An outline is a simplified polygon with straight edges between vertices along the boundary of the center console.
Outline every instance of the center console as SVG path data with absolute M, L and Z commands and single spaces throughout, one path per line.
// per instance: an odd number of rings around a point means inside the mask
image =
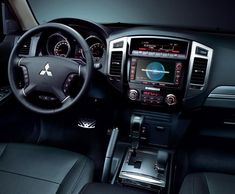
M 137 150 L 129 149 L 126 154 L 121 170 L 119 176 L 119 178 L 122 184 L 130 185 L 142 188 L 151 190 L 156 191 L 160 194 L 162 190 L 164 190 L 166 186 L 168 169 L 167 163 L 168 157 L 168 153 L 163 151 L 147 149 L 139 149 Z M 162 159 L 159 158 L 163 155 L 164 161 L 164 165 L 160 166 L 162 165 L 158 162 Z
M 119 118 L 122 122 L 121 127 L 125 136 L 124 144 L 126 143 L 127 129 L 130 129 L 129 133 L 130 141 L 124 151 L 121 142 L 115 158 L 112 173 L 113 177 L 112 182 L 154 191 L 155 193 L 162 194 L 170 193 L 173 176 L 173 161 L 174 149 L 178 144 L 186 130 L 189 126 L 190 122 L 182 116 L 182 110 L 193 108 L 195 103 L 191 103 L 197 96 L 202 94 L 207 87 L 213 53 L 213 49 L 195 41 L 171 36 L 148 36 L 140 35 L 138 36 L 125 36 L 110 40 L 108 50 L 107 78 L 112 86 L 116 88 L 125 98 L 123 112 L 123 117 Z M 196 103 L 200 103 L 200 98 Z
M 140 140 L 142 125 L 144 120 L 143 116 L 136 115 L 132 115 L 131 119 L 130 128 L 130 132 L 131 146 L 127 150 L 119 174 L 118 179 L 122 184 L 141 188 L 150 190 L 156 192 L 160 194 L 166 193 L 167 180 L 169 173 L 169 168 L 170 154 L 166 151 L 161 150 L 154 148 L 148 147 L 144 147 L 140 144 Z

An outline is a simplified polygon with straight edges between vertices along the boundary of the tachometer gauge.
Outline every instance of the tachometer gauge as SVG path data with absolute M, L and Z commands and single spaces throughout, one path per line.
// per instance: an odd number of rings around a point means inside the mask
M 54 50 L 54 55 L 63 57 L 67 57 L 69 55 L 70 49 L 71 51 L 70 44 L 67 42 L 69 41 L 63 40 L 59 42 L 55 45 Z
M 101 59 L 102 59 L 106 49 L 105 45 L 101 39 L 96 36 L 92 35 L 87 38 L 86 39 L 87 42 L 89 46 L 92 53 L 93 59 L 95 63 L 99 63 Z
M 105 48 L 104 44 L 102 43 L 94 43 L 94 44 L 90 46 L 90 49 L 92 53 L 94 60 L 94 62 L 98 62 L 103 56 Z

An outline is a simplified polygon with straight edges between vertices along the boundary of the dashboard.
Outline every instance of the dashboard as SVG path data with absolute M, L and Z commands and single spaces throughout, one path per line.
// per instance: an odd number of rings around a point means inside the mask
M 235 42 L 235 38 L 230 35 L 224 35 L 212 33 L 202 33 L 190 31 L 178 31 L 166 29 L 161 29 L 153 27 L 139 26 L 130 27 L 117 25 L 99 25 L 91 22 L 73 19 L 64 19 L 56 21 L 70 26 L 79 32 L 87 42 L 91 51 L 95 65 L 95 73 L 101 75 L 112 88 L 120 93 L 124 100 L 134 106 L 151 107 L 155 109 L 162 108 L 169 110 L 176 110 L 191 109 L 203 106 L 228 108 L 235 107 L 235 81 L 232 79 L 230 70 L 235 68 L 231 64 L 233 57 L 233 53 L 223 64 L 221 68 L 221 59 L 224 60 L 227 53 L 226 45 L 230 45 L 231 40 Z M 71 58 L 81 64 L 86 65 L 86 60 L 79 44 L 69 36 L 60 32 L 52 31 L 40 34 L 36 37 L 32 37 L 29 49 L 29 54 L 41 56 L 46 55 L 51 55 Z M 221 77 L 221 71 L 226 71 L 228 76 Z M 101 88 L 106 88 L 102 84 Z M 217 58 L 219 54 L 221 58 Z

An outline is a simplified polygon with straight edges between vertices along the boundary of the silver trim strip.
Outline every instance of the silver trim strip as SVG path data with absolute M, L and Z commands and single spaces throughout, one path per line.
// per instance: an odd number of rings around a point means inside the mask
M 25 92 L 25 89 L 23 87 L 22 92 L 25 97 L 27 96 Z
M 147 87 L 145 87 L 145 90 L 156 91 L 160 91 L 160 88 Z
M 189 69 L 187 82 L 187 86 L 188 90 L 189 88 L 193 89 L 189 86 L 201 86 L 201 90 L 205 89 L 206 85 L 207 87 L 209 75 L 211 66 L 213 51 L 214 50 L 204 45 L 194 41 L 193 40 L 192 45 L 191 54 L 189 64 Z M 206 73 L 204 83 L 203 85 L 197 84 L 192 84 L 190 83 L 193 69 L 194 61 L 195 58 L 199 58 L 208 60 L 207 65 Z M 208 51 L 208 56 L 204 56 L 196 54 L 196 48 L 199 47 Z
M 109 76 L 113 76 L 117 77 L 119 76 L 111 75 L 110 72 L 111 62 L 112 52 L 115 51 L 120 51 L 124 54 L 122 54 L 121 71 L 121 75 L 122 74 L 124 66 L 125 60 L 126 62 L 127 48 L 127 37 L 122 37 L 124 38 L 121 38 L 110 41 L 109 47 L 108 58 L 108 74 Z M 122 42 L 123 40 L 123 47 L 121 48 L 114 48 L 114 44 L 120 42 Z
M 235 123 L 235 122 L 224 121 L 224 124 L 227 125 L 233 125 L 234 127 Z
M 211 94 L 207 97 L 212 98 L 226 99 L 234 99 L 235 101 L 235 95 L 229 94 Z
M 120 178 L 132 180 L 139 181 L 145 183 L 162 187 L 165 187 L 165 181 L 161 180 L 158 179 L 153 177 L 140 174 L 136 173 L 126 172 L 121 172 L 120 177 Z
M 21 62 L 23 59 L 24 58 L 20 58 L 17 64 L 18 67 L 21 67 Z
M 62 104 L 70 98 L 70 96 L 68 96 L 61 102 Z

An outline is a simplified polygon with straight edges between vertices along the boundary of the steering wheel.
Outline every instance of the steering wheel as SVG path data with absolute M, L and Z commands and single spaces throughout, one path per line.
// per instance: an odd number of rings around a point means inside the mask
M 51 114 L 60 112 L 70 107 L 82 97 L 88 87 L 90 81 L 93 68 L 93 61 L 90 49 L 83 37 L 76 31 L 70 27 L 59 23 L 49 23 L 40 25 L 28 31 L 18 40 L 13 49 L 9 58 L 8 71 L 9 82 L 13 93 L 22 104 L 29 109 L 35 112 L 45 114 Z M 75 40 L 81 47 L 83 49 L 86 60 L 86 65 L 79 64 L 71 59 L 57 56 L 29 56 L 19 57 L 19 52 L 26 40 L 37 34 L 50 30 L 59 31 L 68 35 Z M 29 100 L 29 95 L 36 92 L 44 94 L 46 93 L 52 95 L 59 103 L 59 105 L 55 107 L 46 106 L 42 106 Z M 75 76 L 80 78 L 83 80 L 80 87 L 76 89 L 79 91 L 72 97 L 65 91 L 64 86 L 65 84 L 69 85 L 69 81 Z M 23 75 L 24 83 L 22 87 L 19 87 L 17 83 L 17 76 L 19 76 L 16 69 L 20 69 Z

